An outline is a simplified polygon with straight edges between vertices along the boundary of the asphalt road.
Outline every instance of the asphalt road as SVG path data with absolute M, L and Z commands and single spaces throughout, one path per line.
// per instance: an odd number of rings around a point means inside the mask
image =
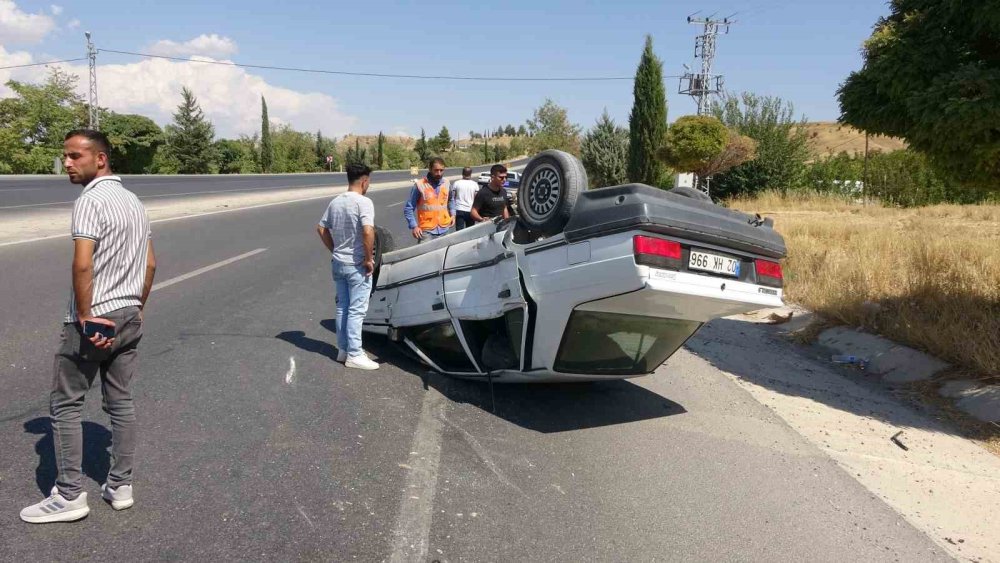
M 159 283 L 181 280 L 155 291 L 148 305 L 140 375 L 134 386 L 140 427 L 134 508 L 118 513 L 99 500 L 99 486 L 107 472 L 110 424 L 93 389 L 84 410 L 85 488 L 90 494 L 91 515 L 74 524 L 27 525 L 18 520 L 18 510 L 47 494 L 55 474 L 47 401 L 54 352 L 69 287 L 70 243 L 62 238 L 0 248 L 0 385 L 0 557 L 4 560 L 310 560 L 571 561 L 700 560 L 921 561 L 949 559 L 938 547 L 710 363 L 691 351 L 710 343 L 712 326 L 650 378 L 589 385 L 497 385 L 495 413 L 487 386 L 430 375 L 424 387 L 425 370 L 379 338 L 367 337 L 366 346 L 384 366 L 374 373 L 349 370 L 334 362 L 333 297 L 328 258 L 313 229 L 325 206 L 315 200 L 154 224 Z M 377 219 L 406 243 L 400 208 L 406 190 L 373 191 Z M 188 278 L 182 277 L 214 264 L 218 267 Z
M 317 187 L 336 185 L 346 185 L 346 173 L 317 173 L 311 174 L 259 175 L 223 175 L 179 176 L 127 175 L 123 176 L 129 188 L 143 200 L 159 198 L 222 193 L 241 193 L 292 188 Z M 21 176 L 0 176 L 0 212 L 69 206 L 79 194 L 80 187 L 71 184 L 65 175 L 40 175 L 31 177 Z M 375 171 L 372 176 L 372 184 L 406 180 L 413 177 L 409 171 Z M 460 175 L 462 168 L 448 168 L 445 175 Z M 485 170 L 489 170 L 489 166 L 473 167 L 475 174 Z M 418 172 L 425 176 L 426 168 Z

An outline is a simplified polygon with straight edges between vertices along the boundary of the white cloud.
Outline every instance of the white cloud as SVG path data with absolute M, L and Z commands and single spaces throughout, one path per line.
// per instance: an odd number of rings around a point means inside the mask
M 39 68 L 44 72 L 44 67 L 24 67 L 26 68 L 4 69 L 0 70 L 0 99 L 12 96 L 12 91 L 5 85 L 8 80 L 34 80 L 34 76 L 39 75 Z M 9 66 L 29 64 L 35 62 L 33 57 L 30 53 L 22 51 L 16 52 L 9 52 L 0 44 L 0 66 Z
M 235 54 L 238 50 L 236 43 L 230 38 L 213 34 L 203 34 L 182 44 L 171 40 L 160 40 L 148 47 L 147 51 L 152 54 L 177 57 L 186 57 L 194 55 L 200 55 L 215 58 L 224 58 Z
M 40 41 L 56 27 L 55 21 L 50 16 L 43 14 L 29 14 L 21 11 L 13 0 L 0 0 L 0 45 L 7 45 L 13 43 L 36 43 Z
M 58 16 L 62 14 L 63 12 L 63 7 L 54 4 L 50 6 L 50 9 L 53 15 Z
M 81 24 L 80 20 L 75 18 L 73 19 L 67 23 L 66 27 L 69 29 L 74 29 L 78 28 Z
M 310 132 L 320 129 L 325 135 L 340 136 L 350 132 L 357 122 L 356 118 L 343 112 L 337 100 L 326 94 L 315 92 L 301 92 L 267 83 L 263 78 L 238 67 L 190 62 L 178 62 L 160 59 L 146 59 L 135 63 L 98 66 L 98 92 L 100 105 L 121 113 L 138 113 L 149 117 L 162 125 L 169 123 L 181 99 L 180 90 L 185 86 L 192 90 L 205 113 L 215 126 L 217 137 L 233 138 L 241 134 L 252 134 L 260 130 L 261 94 L 266 98 L 270 120 L 277 123 L 287 123 L 297 130 Z M 86 97 L 88 69 L 85 65 L 59 64 L 61 68 L 80 76 L 79 92 Z M 33 75 L 22 79 L 38 82 L 43 81 L 48 71 L 43 67 L 31 67 Z M 192 60 L 213 60 L 206 57 L 192 57 Z M 0 98 L 10 94 L 0 89 Z M 18 53 L 9 56 L 22 56 Z

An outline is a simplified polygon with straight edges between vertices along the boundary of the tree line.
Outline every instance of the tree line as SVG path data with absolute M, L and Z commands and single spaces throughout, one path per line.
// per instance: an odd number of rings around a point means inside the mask
M 203 112 L 193 91 L 185 87 L 180 91 L 180 101 L 170 123 L 161 128 L 155 121 L 143 115 L 118 113 L 100 107 L 98 111 L 100 129 L 107 134 L 113 146 L 110 158 L 114 171 L 126 174 L 290 173 L 336 171 L 351 162 L 363 163 L 375 169 L 406 169 L 412 166 L 424 166 L 432 156 L 445 156 L 450 166 L 470 166 L 497 162 L 525 155 L 531 150 L 528 127 L 508 125 L 458 142 L 444 125 L 435 136 L 428 138 L 423 128 L 419 139 L 390 138 L 380 132 L 377 136 L 348 136 L 351 142 L 315 133 L 298 131 L 285 124 L 275 124 L 269 119 L 266 99 L 261 98 L 261 131 L 231 139 L 215 137 L 215 127 Z M 70 130 L 87 125 L 89 108 L 77 91 L 78 77 L 55 68 L 41 85 L 10 80 L 7 84 L 15 95 L 0 101 L 0 174 L 44 174 L 53 172 L 62 153 L 63 136 Z

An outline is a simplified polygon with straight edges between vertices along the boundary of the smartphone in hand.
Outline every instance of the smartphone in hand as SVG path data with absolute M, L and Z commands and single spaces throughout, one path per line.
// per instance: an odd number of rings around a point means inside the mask
M 114 326 L 92 322 L 84 321 L 83 326 L 83 334 L 88 337 L 93 337 L 97 335 L 101 335 L 109 339 L 114 337 L 116 332 Z

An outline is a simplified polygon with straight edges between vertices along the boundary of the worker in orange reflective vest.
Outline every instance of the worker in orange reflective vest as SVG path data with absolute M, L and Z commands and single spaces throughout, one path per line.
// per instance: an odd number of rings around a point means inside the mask
M 436 157 L 429 162 L 427 177 L 416 180 L 403 210 L 403 214 L 412 234 L 418 243 L 448 234 L 454 224 L 455 204 L 448 181 L 443 178 L 445 167 L 443 159 Z

